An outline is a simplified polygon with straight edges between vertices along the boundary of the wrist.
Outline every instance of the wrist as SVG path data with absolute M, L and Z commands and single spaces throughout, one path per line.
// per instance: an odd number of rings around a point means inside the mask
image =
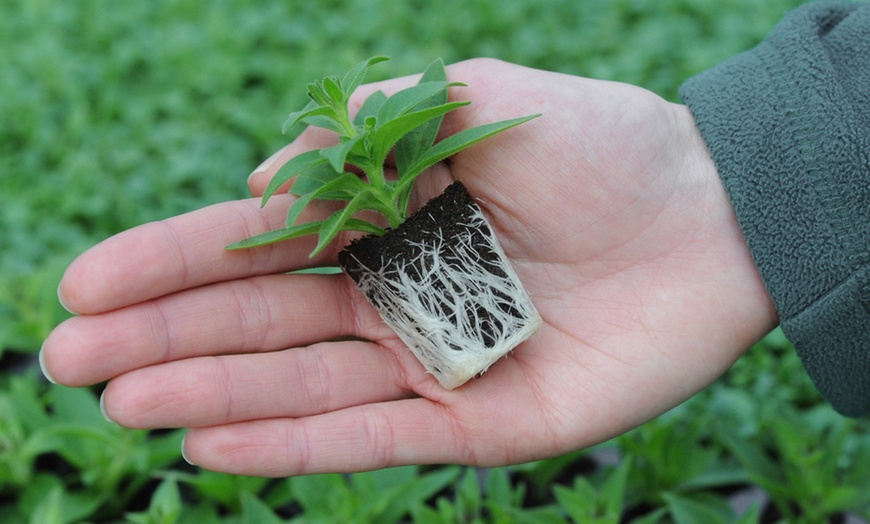
M 774 303 L 765 285 L 740 226 L 732 203 L 720 177 L 714 161 L 689 109 L 683 105 L 675 105 L 674 110 L 676 114 L 684 149 L 683 164 L 680 172 L 699 195 L 698 206 L 695 213 L 713 250 L 717 253 L 720 274 L 716 279 L 727 285 L 717 307 L 721 307 L 724 314 L 730 313 L 730 318 L 722 320 L 733 326 L 734 342 L 746 350 L 777 326 L 779 319 Z

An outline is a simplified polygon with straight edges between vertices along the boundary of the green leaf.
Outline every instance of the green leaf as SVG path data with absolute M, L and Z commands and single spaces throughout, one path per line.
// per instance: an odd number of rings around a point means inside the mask
M 397 142 L 395 154 L 397 170 L 400 174 L 408 167 L 414 164 L 422 153 L 432 147 L 444 116 L 435 118 L 413 130 Z M 424 72 L 419 83 L 436 82 L 447 82 L 446 73 L 443 61 L 439 59 L 430 64 Z M 423 109 L 443 104 L 448 101 L 448 94 L 447 89 L 443 89 L 422 102 L 416 107 Z
M 404 136 L 412 130 L 435 118 L 441 117 L 448 112 L 471 103 L 467 101 L 457 101 L 403 114 L 390 120 L 382 120 L 379 114 L 379 125 L 371 136 L 372 148 L 372 160 L 377 163 L 383 163 L 390 149 Z
M 315 190 L 302 196 L 293 203 L 288 211 L 286 222 L 288 227 L 294 224 L 304 209 L 313 199 L 322 198 L 323 195 L 328 194 L 335 196 L 342 193 L 346 200 L 350 200 L 361 191 L 365 191 L 368 186 L 353 173 L 343 173 L 342 175 L 322 185 Z
M 432 165 L 451 156 L 456 153 L 494 135 L 538 117 L 540 114 L 486 124 L 462 131 L 444 139 L 429 149 L 421 159 L 405 173 L 405 177 L 413 177 Z
M 375 56 L 357 64 L 349 71 L 345 75 L 342 79 L 341 84 L 344 91 L 344 101 L 346 102 L 352 93 L 361 85 L 364 80 L 368 70 L 371 66 L 381 62 L 388 61 L 390 57 L 382 56 Z
M 63 524 L 67 521 L 63 518 L 62 503 L 63 492 L 62 489 L 59 485 L 49 492 L 31 515 L 29 520 L 30 524 Z
M 234 250 L 261 246 L 281 241 L 313 234 L 317 233 L 322 225 L 322 221 L 315 221 L 304 224 L 274 230 L 247 238 L 229 245 L 224 249 L 229 250 Z
M 664 507 L 661 507 L 641 517 L 631 520 L 632 524 L 657 524 L 661 522 L 663 518 L 667 515 L 668 510 Z M 753 521 L 754 524 L 757 521 Z
M 380 122 L 388 122 L 409 112 L 416 110 L 417 107 L 433 97 L 446 93 L 448 87 L 455 85 L 464 85 L 456 83 L 449 83 L 445 81 L 436 82 L 432 81 L 410 87 L 397 92 L 388 98 L 381 107 L 377 115 Z
M 381 91 L 377 91 L 368 96 L 355 116 L 353 122 L 355 126 L 362 126 L 367 118 L 376 116 L 387 99 L 387 96 Z
M 242 518 L 241 522 L 244 524 L 280 524 L 286 522 L 276 515 L 269 506 L 251 493 L 243 493 L 241 497 L 242 513 Z
M 781 468 L 771 459 L 761 443 L 756 440 L 750 440 L 742 438 L 721 427 L 717 433 L 719 440 L 736 458 L 747 471 L 753 480 L 758 483 L 763 483 L 768 486 L 779 485 L 783 483 Z
M 482 507 L 482 495 L 478 481 L 475 468 L 468 468 L 464 476 L 459 480 L 457 498 L 457 504 L 462 522 L 473 522 L 475 518 L 479 518 Z
M 321 155 L 319 150 L 312 150 L 296 156 L 283 165 L 270 181 L 265 190 L 261 202 L 261 206 L 264 206 L 272 195 L 286 182 L 295 176 L 312 169 L 318 165 L 327 163 L 329 161 Z
M 311 101 L 301 110 L 289 114 L 282 127 L 282 133 L 286 134 L 298 124 L 311 117 L 320 116 L 336 117 L 335 112 L 333 108 L 326 106 L 320 106 L 315 101 Z
M 312 101 L 319 106 L 331 108 L 330 98 L 323 85 L 323 81 L 315 81 L 308 84 L 307 94 Z
M 173 476 L 164 480 L 159 486 L 153 495 L 147 511 L 143 512 L 129 513 L 125 514 L 125 519 L 129 522 L 140 524 L 173 524 L 177 522 L 182 510 L 182 504 L 176 478 Z
M 347 204 L 345 208 L 335 212 L 326 219 L 323 224 L 319 234 L 318 243 L 311 255 L 313 257 L 324 249 L 335 237 L 341 231 L 347 229 L 346 225 L 351 218 L 353 214 L 362 210 L 369 209 L 378 211 L 385 215 L 390 213 L 391 209 L 386 209 L 384 205 L 377 197 L 372 190 L 368 189 L 360 192 Z
M 63 519 L 55 522 L 83 522 L 101 506 L 105 504 L 107 499 L 114 494 L 90 490 L 73 489 L 68 491 L 60 477 L 55 471 L 54 474 L 37 474 L 18 495 L 17 505 L 22 513 L 31 515 L 32 521 L 40 524 L 54 522 L 52 515 L 58 510 Z M 1 518 L 0 522 L 7 522 Z
M 512 495 L 511 481 L 506 468 L 502 467 L 489 469 L 487 473 L 486 485 L 487 501 L 504 506 L 512 505 L 514 501 Z
M 325 275 L 332 275 L 339 274 L 343 272 L 342 268 L 338 266 L 317 266 L 315 267 L 305 268 L 288 272 L 292 274 Z
M 98 431 L 105 430 L 111 431 L 115 429 L 115 425 L 106 421 L 99 406 L 99 401 L 89 389 L 76 389 L 57 386 L 52 386 L 50 392 L 54 414 L 54 421 L 55 427 L 59 424 L 79 425 L 91 428 Z
M 410 480 L 400 487 L 395 502 L 408 512 L 418 505 L 425 505 L 426 501 L 449 485 L 456 479 L 460 472 L 458 468 L 445 467 Z M 386 508 L 383 522 L 398 521 L 398 518 L 389 518 L 389 512 L 400 513 L 397 508 Z
M 538 114 L 483 125 L 461 131 L 444 139 L 433 146 L 411 167 L 403 174 L 404 176 L 399 182 L 398 188 L 403 188 L 413 183 L 414 179 L 427 168 L 483 140 L 533 119 L 542 115 Z
M 619 516 L 625 501 L 625 491 L 630 469 L 632 466 L 632 459 L 629 457 L 625 457 L 616 470 L 612 472 L 602 487 L 600 492 L 604 508 L 605 514 L 614 517 L 616 523 L 619 521 Z
M 289 480 L 292 492 L 296 500 L 302 507 L 309 518 L 313 515 L 325 515 L 335 510 L 336 501 L 352 499 L 352 493 L 342 475 L 336 474 L 321 474 L 308 476 L 294 477 Z
M 150 504 L 149 511 L 155 518 L 155 522 L 171 523 L 176 521 L 182 507 L 181 498 L 176 479 L 171 476 L 163 481 L 155 492 Z
M 578 477 L 575 481 L 574 490 L 561 485 L 555 485 L 553 489 L 553 494 L 561 509 L 565 511 L 570 518 L 575 522 L 588 522 L 596 517 L 596 499 L 598 494 L 592 486 L 583 477 Z
M 347 156 L 353 148 L 363 140 L 367 138 L 368 133 L 363 132 L 352 138 L 344 139 L 337 145 L 330 147 L 321 149 L 320 154 L 329 161 L 333 169 L 337 172 L 343 172 Z
M 487 138 L 540 116 L 540 114 L 497 122 L 479 126 L 462 131 L 446 138 L 433 146 L 411 167 L 404 172 L 395 188 L 393 193 L 397 208 L 403 218 L 407 215 L 407 209 L 410 190 L 416 177 L 429 167 Z
M 662 496 L 665 500 L 675 524 L 691 524 L 702 523 L 717 524 L 727 524 L 734 521 L 733 511 L 727 503 L 712 495 L 702 494 L 692 497 L 683 496 L 663 492 Z
M 289 193 L 296 196 L 302 196 L 317 190 L 324 185 L 336 179 L 344 174 L 344 172 L 334 170 L 326 158 L 324 161 L 318 164 L 312 166 L 308 169 L 298 174 L 290 188 Z M 327 198 L 323 196 L 319 198 Z
M 337 77 L 329 76 L 324 78 L 321 85 L 328 98 L 331 103 L 329 105 L 334 107 L 342 105 L 345 100 L 344 93 Z
M 313 221 L 307 223 L 275 230 L 271 231 L 245 239 L 229 245 L 224 249 L 229 250 L 235 250 L 261 246 L 277 242 L 314 234 L 319 232 L 323 226 L 325 221 Z M 343 225 L 341 231 L 357 231 L 369 234 L 380 235 L 384 235 L 384 230 L 377 226 L 366 221 L 358 219 L 348 219 Z
M 334 132 L 342 136 L 344 135 L 345 131 L 344 127 L 338 122 L 338 116 L 328 115 L 322 116 L 314 115 L 303 118 L 303 121 L 306 125 L 323 128 Z

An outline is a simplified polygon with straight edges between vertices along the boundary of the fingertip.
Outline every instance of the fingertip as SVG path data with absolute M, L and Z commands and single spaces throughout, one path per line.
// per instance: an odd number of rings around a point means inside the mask
M 187 443 L 187 435 L 186 433 L 182 440 L 180 448 L 182 459 L 187 463 L 192 466 L 197 466 L 197 464 L 191 459 L 187 450 L 186 441 Z
M 53 378 L 48 370 L 45 359 L 45 341 L 42 345 L 38 354 L 38 360 L 41 372 L 48 381 L 53 384 L 57 384 L 57 381 Z
M 59 349 L 66 349 L 69 341 L 65 333 L 66 327 L 68 320 L 58 325 L 48 336 L 43 342 L 38 354 L 38 361 L 42 375 L 52 384 L 77 387 L 79 384 L 69 381 L 70 377 L 69 369 L 65 369 L 63 351 L 58 352 Z
M 257 166 L 249 176 L 247 182 L 251 195 L 255 197 L 262 195 L 271 177 L 274 173 L 276 165 L 284 156 L 289 146 L 286 146 L 278 150 Z
M 249 193 L 254 197 L 258 197 L 262 196 L 268 183 L 268 173 L 260 171 L 254 171 L 249 176 L 247 182 Z
M 116 422 L 108 415 L 106 407 L 105 402 L 106 389 L 104 389 L 100 396 L 99 401 L 99 405 L 101 413 L 106 421 L 116 425 Z
M 65 291 L 64 280 L 62 279 L 58 286 L 57 291 L 57 299 L 60 304 L 68 313 L 73 314 L 78 313 L 72 309 L 68 304 L 68 299 L 65 298 L 66 293 Z
M 77 315 L 90 312 L 91 307 L 88 303 L 90 293 L 93 289 L 94 275 L 103 272 L 92 259 L 94 251 L 99 253 L 101 242 L 90 247 L 73 260 L 65 269 L 57 287 L 57 298 L 60 305 L 70 314 Z

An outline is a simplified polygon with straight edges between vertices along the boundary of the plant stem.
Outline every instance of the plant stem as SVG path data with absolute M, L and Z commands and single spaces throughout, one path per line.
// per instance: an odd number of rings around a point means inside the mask
M 371 163 L 365 171 L 367 177 L 370 183 L 376 190 L 380 197 L 388 191 L 385 188 L 385 182 L 383 164 Z
M 396 229 L 404 222 L 405 218 L 401 212 L 396 207 L 389 188 L 383 187 L 383 189 L 376 191 L 379 199 L 383 205 L 385 211 L 390 211 L 383 214 L 387 219 L 391 228 Z

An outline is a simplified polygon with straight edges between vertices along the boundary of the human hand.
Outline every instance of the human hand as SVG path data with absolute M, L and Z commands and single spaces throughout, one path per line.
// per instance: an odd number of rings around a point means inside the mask
M 492 466 L 545 458 L 597 443 L 629 430 L 683 401 L 714 380 L 776 323 L 776 315 L 751 259 L 712 161 L 687 109 L 632 86 L 538 71 L 491 60 L 475 60 L 448 66 L 448 77 L 467 83 L 460 95 L 474 104 L 446 115 L 443 130 L 448 134 L 483 123 L 535 113 L 543 116 L 465 150 L 420 178 L 412 201 L 418 206 L 458 178 L 478 200 L 545 322 L 540 331 L 480 377 L 451 392 L 442 389 L 379 318 L 346 275 L 289 275 L 284 272 L 315 265 L 334 264 L 342 241 L 313 261 L 307 258 L 315 239 L 299 239 L 246 251 L 224 252 L 228 243 L 280 226 L 293 196 L 279 194 L 261 211 L 258 199 L 224 203 L 124 232 L 92 248 L 70 265 L 59 287 L 61 302 L 80 315 L 60 324 L 47 340 L 40 357 L 48 376 L 62 385 L 81 386 L 109 380 L 102 401 L 108 418 L 133 428 L 189 427 L 184 450 L 190 461 L 209 469 L 253 475 L 281 476 L 334 471 L 356 471 L 413 463 L 463 463 Z M 312 128 L 269 160 L 248 179 L 252 194 L 258 196 L 283 162 L 302 151 L 330 144 L 327 134 Z M 389 94 L 415 81 L 405 78 L 361 87 L 356 100 L 379 88 Z M 318 204 L 307 218 L 328 214 L 328 204 Z

